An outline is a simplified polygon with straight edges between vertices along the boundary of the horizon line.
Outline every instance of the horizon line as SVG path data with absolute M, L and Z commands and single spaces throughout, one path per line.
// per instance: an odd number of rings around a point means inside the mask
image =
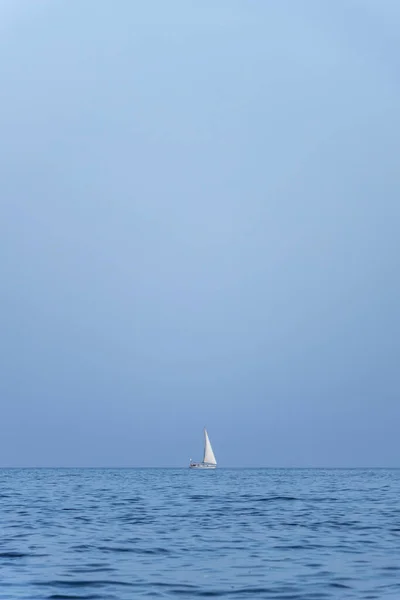
M 219 466 L 213 471 L 220 470 L 367 470 L 399 470 L 400 466 L 312 466 L 228 466 Z M 80 466 L 45 466 L 41 465 L 37 466 L 15 466 L 5 465 L 0 467 L 0 470 L 31 470 L 35 469 L 52 470 L 58 469 L 71 470 L 77 469 L 96 470 L 152 470 L 156 469 L 161 470 L 189 470 L 189 466 L 92 466 L 88 465 Z

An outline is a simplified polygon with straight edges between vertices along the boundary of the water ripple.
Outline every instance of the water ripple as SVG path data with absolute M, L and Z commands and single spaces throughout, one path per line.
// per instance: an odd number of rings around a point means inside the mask
M 328 600 L 357 599 L 398 600 L 400 593 L 399 539 L 400 533 L 400 470 L 219 470 L 209 473 L 198 473 L 187 470 L 0 470 L 0 521 L 3 527 L 0 542 L 0 600 L 105 600 L 130 600 L 134 598 L 205 598 L 293 600 Z

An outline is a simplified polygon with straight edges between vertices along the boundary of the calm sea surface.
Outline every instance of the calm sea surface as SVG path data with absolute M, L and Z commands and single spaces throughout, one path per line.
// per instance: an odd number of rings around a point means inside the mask
M 241 470 L 191 471 L 187 469 L 99 470 L 4 470 L 0 474 L 0 599 L 106 599 L 222 597 L 236 599 L 264 598 L 281 600 L 358 599 L 400 599 L 400 470 Z

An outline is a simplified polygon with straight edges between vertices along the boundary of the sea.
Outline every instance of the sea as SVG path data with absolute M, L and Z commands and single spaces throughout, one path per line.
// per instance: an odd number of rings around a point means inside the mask
M 400 600 L 400 470 L 370 469 L 335 470 L 313 469 L 217 469 L 213 471 L 177 469 L 0 469 L 0 598 L 6 600 L 131 600 L 139 598 L 180 599 L 200 598 L 302 600 L 358 599 Z

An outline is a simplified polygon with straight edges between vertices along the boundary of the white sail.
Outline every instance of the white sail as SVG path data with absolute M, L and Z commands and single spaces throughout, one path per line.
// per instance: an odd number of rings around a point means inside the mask
M 208 435 L 206 429 L 204 429 L 205 442 L 204 453 L 203 463 L 206 463 L 215 465 L 217 464 Z

